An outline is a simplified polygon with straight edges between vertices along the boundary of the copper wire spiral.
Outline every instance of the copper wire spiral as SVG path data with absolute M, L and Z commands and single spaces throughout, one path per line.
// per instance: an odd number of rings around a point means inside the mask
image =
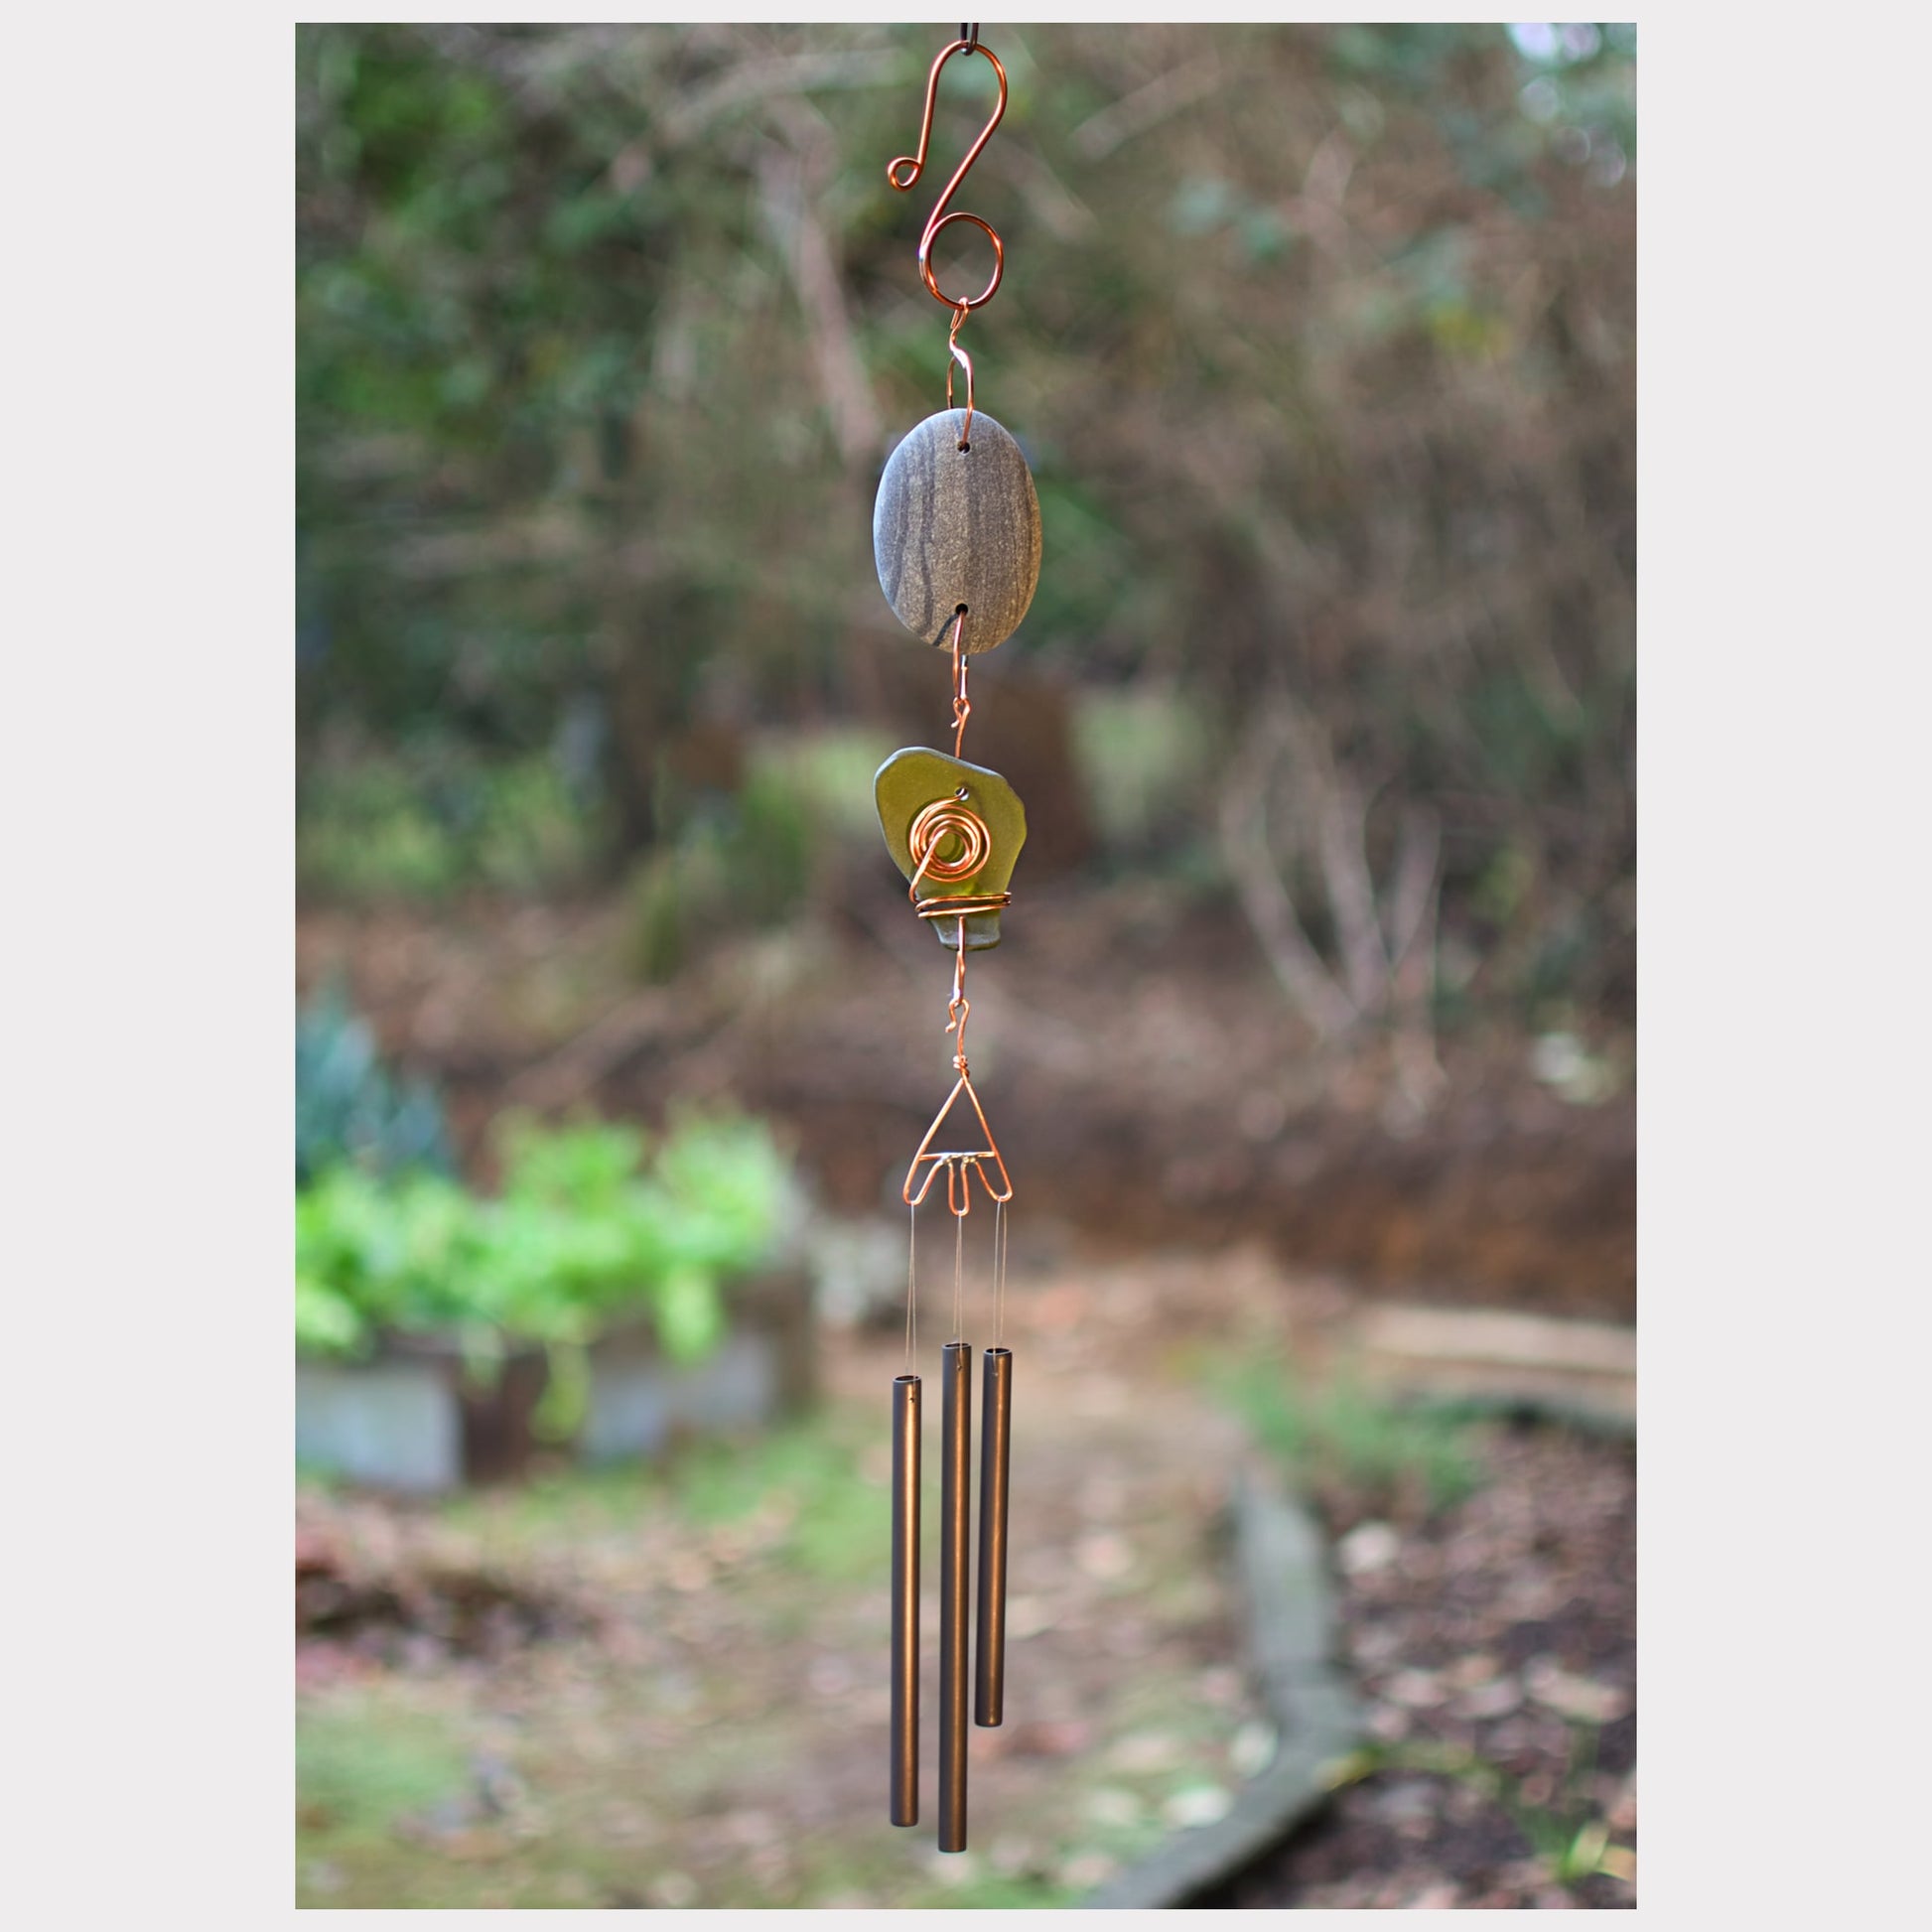
M 970 914 L 1001 909 L 1011 902 L 1011 893 L 937 895 L 919 897 L 918 885 L 922 879 L 947 884 L 970 880 L 983 869 L 991 853 L 991 835 L 982 817 L 956 797 L 933 800 L 914 818 L 907 840 L 915 868 L 907 891 L 919 919 L 961 919 Z M 949 836 L 958 839 L 961 850 L 952 860 L 937 857 L 939 847 Z
M 971 879 L 982 869 L 991 851 L 990 832 L 981 816 L 956 797 L 936 799 L 924 807 L 913 820 L 907 840 L 914 865 L 914 897 L 917 878 L 925 877 L 942 884 Z M 963 848 L 959 856 L 949 860 L 937 857 L 938 846 L 947 835 L 957 836 Z

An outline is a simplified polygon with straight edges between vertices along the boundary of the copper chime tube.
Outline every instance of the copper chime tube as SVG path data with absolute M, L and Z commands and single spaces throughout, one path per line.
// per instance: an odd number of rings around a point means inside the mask
M 919 1630 L 921 1379 L 907 1373 L 895 1378 L 893 1390 L 892 1672 L 891 1713 L 890 1818 L 895 1826 L 916 1825 L 919 1811 Z
M 967 1846 L 968 1629 L 971 1550 L 969 1524 L 972 1347 L 961 1340 L 946 1344 L 942 1352 L 941 1621 L 938 1850 L 961 1853 Z
M 975 1724 L 993 1728 L 1003 1723 L 1008 1537 L 1008 1488 L 1013 1351 L 1003 1347 L 988 1348 L 983 1355 L 982 1429 L 976 1661 Z

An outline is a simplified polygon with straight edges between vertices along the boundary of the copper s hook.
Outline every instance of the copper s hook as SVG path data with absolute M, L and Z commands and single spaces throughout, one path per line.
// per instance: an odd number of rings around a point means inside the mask
M 922 281 L 934 299 L 964 315 L 988 303 L 998 290 L 1004 271 L 1004 249 L 1000 236 L 982 217 L 962 210 L 947 211 L 948 207 L 1005 113 L 1008 99 L 1008 77 L 1000 61 L 978 41 L 976 26 L 941 51 L 930 70 L 916 155 L 898 157 L 889 164 L 888 177 L 893 188 L 905 193 L 919 181 L 927 158 L 939 78 L 943 66 L 956 55 L 981 55 L 992 65 L 998 78 L 999 98 L 992 115 L 952 177 L 929 215 L 916 252 Z M 960 220 L 977 226 L 991 241 L 995 258 L 991 279 L 977 298 L 961 299 L 945 295 L 935 280 L 930 259 L 932 246 L 942 228 Z

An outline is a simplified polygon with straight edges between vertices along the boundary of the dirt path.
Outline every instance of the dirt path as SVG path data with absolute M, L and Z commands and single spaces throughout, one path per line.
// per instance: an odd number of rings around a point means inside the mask
M 301 1898 L 314 1904 L 984 1905 L 1065 1902 L 1173 1826 L 1223 1808 L 1263 1747 L 1238 1659 L 1216 1524 L 1238 1432 L 1180 1381 L 1150 1374 L 1147 1317 L 1165 1280 L 1160 1267 L 1016 1280 L 1008 1334 L 1016 1359 L 1008 1725 L 973 1737 L 972 1851 L 944 1859 L 931 1848 L 931 1826 L 897 1832 L 885 1822 L 887 1389 L 901 1360 L 891 1342 L 856 1339 L 828 1347 L 825 1417 L 753 1456 L 698 1458 L 670 1478 L 570 1479 L 425 1511 L 312 1500 L 307 1533 L 389 1571 L 488 1578 L 589 1622 L 592 1633 L 469 1654 L 424 1632 L 306 1646 Z M 924 1803 L 933 1815 L 937 1633 L 928 1590 Z M 935 1574 L 936 1495 L 927 1495 L 927 1573 Z M 927 1357 L 937 1353 L 937 1294 L 927 1304 Z
M 1219 1816 L 1273 1745 L 1240 1666 L 1220 1511 L 1245 1425 L 1221 1409 L 1214 1370 L 1274 1360 L 1314 1376 L 1357 1306 L 1333 1282 L 1283 1273 L 1261 1247 L 1114 1262 L 1063 1256 L 1015 1269 L 1007 1332 L 1016 1360 L 1008 1725 L 973 1734 L 971 1852 L 947 1858 L 934 1851 L 937 1632 L 927 1587 L 924 1825 L 897 1832 L 885 1820 L 889 1384 L 903 1360 L 897 1337 L 828 1337 L 823 1412 L 808 1425 L 748 1444 L 695 1449 L 656 1471 L 578 1473 L 423 1509 L 317 1495 L 302 1507 L 305 1550 L 327 1553 L 372 1610 L 300 1643 L 299 1899 L 315 1905 L 1013 1906 L 1067 1904 L 1173 1829 Z M 1406 1480 L 1373 1509 L 1330 1497 L 1350 1651 L 1386 1761 L 1340 1795 L 1329 1821 L 1242 1879 L 1222 1904 L 1629 1903 L 1634 1842 L 1633 1468 L 1628 1447 L 1489 1426 L 1469 1439 L 1482 1475 L 1472 1494 L 1432 1513 L 1405 1503 Z M 951 1296 L 940 1267 L 923 1275 L 921 1364 L 933 1374 Z M 926 1577 L 936 1577 L 936 1414 L 927 1420 Z M 983 1345 L 991 1316 L 976 1283 L 968 1330 Z

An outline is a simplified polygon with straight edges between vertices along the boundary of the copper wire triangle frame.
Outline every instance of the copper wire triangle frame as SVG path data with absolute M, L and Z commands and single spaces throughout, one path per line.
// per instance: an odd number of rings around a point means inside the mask
M 1013 1186 L 963 1057 L 955 1061 L 960 1076 L 927 1130 L 911 1162 L 901 1191 L 901 1199 L 914 1208 L 923 1202 L 941 1167 L 947 1171 L 948 1208 L 962 1218 L 970 1209 L 970 1178 L 976 1171 L 991 1200 L 1003 1204 L 1013 1199 Z M 986 1144 L 981 1150 L 927 1152 L 962 1092 L 970 1101 Z M 1000 1186 L 996 1188 L 980 1164 L 990 1160 L 999 1173 Z M 930 1168 L 914 1193 L 922 1164 Z

